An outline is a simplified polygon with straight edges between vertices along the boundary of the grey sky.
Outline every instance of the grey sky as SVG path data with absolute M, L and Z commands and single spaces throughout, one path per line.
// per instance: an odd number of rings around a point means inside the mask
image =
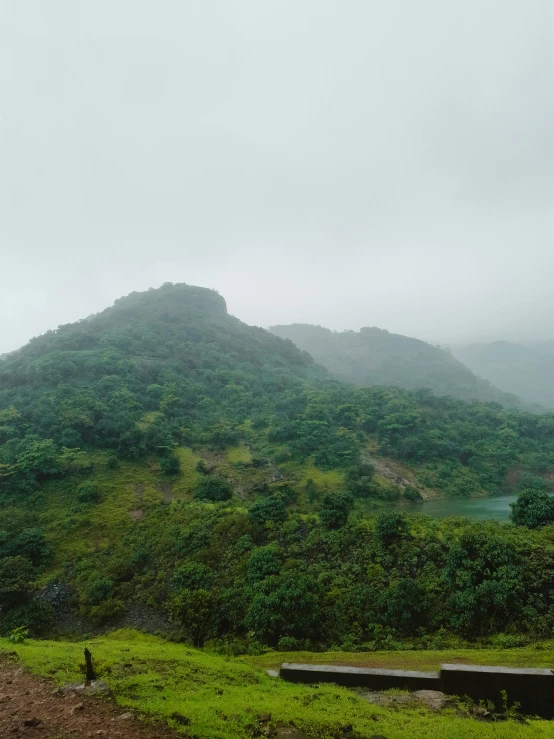
M 215 287 L 227 298 L 230 311 L 247 322 L 262 325 L 297 321 L 319 323 L 337 329 L 374 325 L 433 341 L 502 338 L 553 338 L 554 289 L 554 3 L 550 0 L 390 0 L 3 0 L 0 4 L 0 260 L 2 270 L 0 352 L 14 349 L 36 334 L 104 308 L 122 294 L 171 281 Z

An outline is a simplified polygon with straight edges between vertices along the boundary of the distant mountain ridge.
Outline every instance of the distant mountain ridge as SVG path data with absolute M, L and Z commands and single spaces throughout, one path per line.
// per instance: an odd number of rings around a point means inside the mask
M 489 343 L 477 343 L 465 346 L 452 347 L 453 354 L 473 371 L 496 385 L 504 391 L 515 393 L 529 403 L 539 403 L 549 408 L 554 408 L 554 341 L 516 343 L 505 341 L 497 341 Z
M 338 379 L 361 386 L 392 385 L 411 390 L 429 388 L 439 395 L 449 395 L 464 400 L 495 401 L 507 407 L 521 407 L 527 405 L 514 394 L 503 392 L 488 381 L 477 376 L 465 365 L 446 350 L 417 339 L 393 333 L 374 327 L 364 327 L 359 332 L 353 331 L 335 332 L 321 326 L 304 324 L 270 326 L 271 332 L 282 338 L 288 338 L 301 349 L 311 354 L 316 361 L 324 366 Z

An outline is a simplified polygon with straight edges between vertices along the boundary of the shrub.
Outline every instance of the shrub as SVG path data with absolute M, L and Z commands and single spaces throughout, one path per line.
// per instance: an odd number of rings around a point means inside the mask
M 232 488 L 228 481 L 222 478 L 214 476 L 208 476 L 201 479 L 196 486 L 195 491 L 195 497 L 202 500 L 208 500 L 216 502 L 221 501 L 225 501 L 231 499 L 233 492 Z
M 51 605 L 39 599 L 34 599 L 29 602 L 16 608 L 8 613 L 2 624 L 2 631 L 9 634 L 10 632 L 18 629 L 23 623 L 31 637 L 41 636 L 49 631 L 54 622 L 54 611 Z
M 168 453 L 160 457 L 159 462 L 159 468 L 162 473 L 166 475 L 176 475 L 181 471 L 180 461 L 178 457 L 173 453 Z
M 28 628 L 24 626 L 21 626 L 16 628 L 11 631 L 8 637 L 9 641 L 15 644 L 19 644 L 24 643 L 27 637 L 29 632 Z
M 421 503 L 423 499 L 421 493 L 417 489 L 408 486 L 404 490 L 404 497 L 411 502 Z
M 26 557 L 18 556 L 8 556 L 0 560 L 0 604 L 2 608 L 10 608 L 19 605 L 25 601 L 30 593 L 35 574 L 33 566 Z
M 277 649 L 278 647 L 278 651 L 284 652 L 291 651 L 299 651 L 302 647 L 302 642 L 297 639 L 293 637 L 288 636 L 284 636 L 279 639 Z
M 99 486 L 92 482 L 88 481 L 82 483 L 77 487 L 76 494 L 76 498 L 79 503 L 90 504 L 98 502 L 100 498 Z

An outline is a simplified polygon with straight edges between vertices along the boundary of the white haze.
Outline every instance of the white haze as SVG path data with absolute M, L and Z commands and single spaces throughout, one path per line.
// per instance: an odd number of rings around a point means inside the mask
M 262 325 L 295 322 L 319 323 L 337 329 L 374 325 L 436 342 L 517 338 L 551 338 L 554 307 L 554 4 L 548 0 L 420 0 L 346 0 L 4 0 L 0 7 L 0 264 L 2 271 L 0 353 L 14 349 L 38 333 L 103 309 L 121 295 L 171 281 L 215 287 L 226 297 L 230 311 L 247 322 Z

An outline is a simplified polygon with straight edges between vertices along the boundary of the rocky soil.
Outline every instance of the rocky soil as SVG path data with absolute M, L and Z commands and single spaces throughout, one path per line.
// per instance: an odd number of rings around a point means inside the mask
M 32 675 L 19 666 L 0 661 L 0 738 L 7 739 L 14 737 L 49 739 L 113 738 L 124 739 L 176 739 L 183 736 L 165 726 L 149 723 L 143 718 L 116 705 L 111 699 L 74 691 L 64 692 L 57 691 L 52 681 Z

